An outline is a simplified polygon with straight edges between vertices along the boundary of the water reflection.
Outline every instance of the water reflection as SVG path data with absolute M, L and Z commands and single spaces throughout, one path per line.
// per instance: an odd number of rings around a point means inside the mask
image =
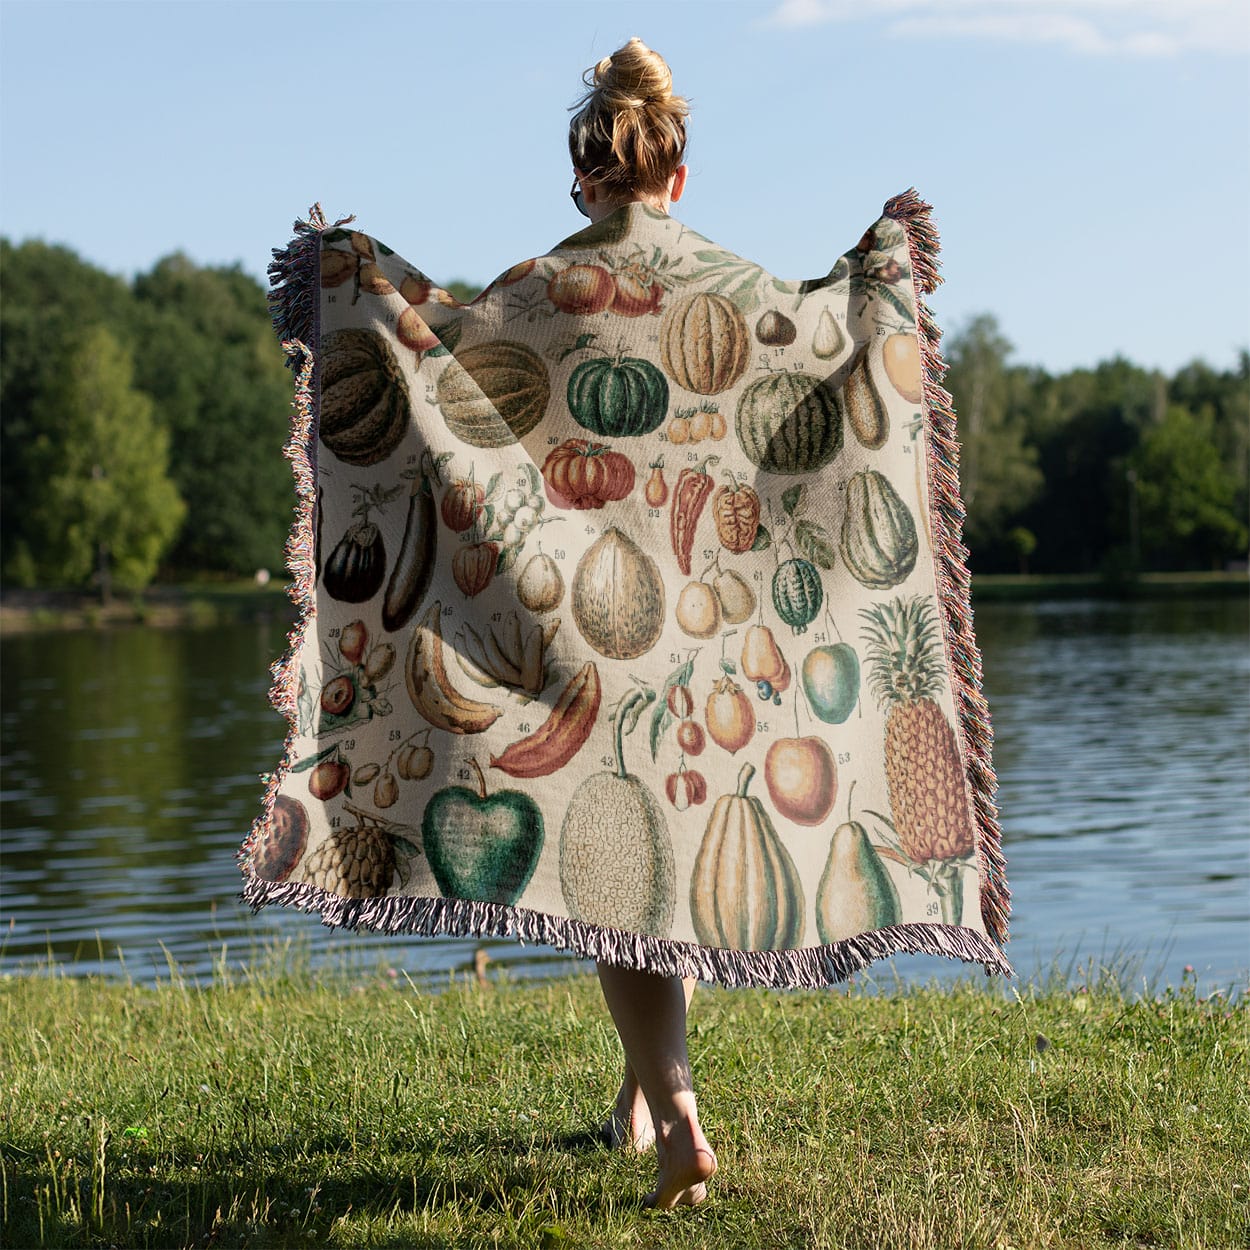
M 576 967 L 566 956 L 505 941 L 407 940 L 327 933 L 312 918 L 277 908 L 253 918 L 238 903 L 235 852 L 259 802 L 261 774 L 280 757 L 284 725 L 266 704 L 269 663 L 284 644 L 284 625 L 273 622 L 212 629 L 130 630 L 16 637 L 0 643 L 0 742 L 4 851 L 0 912 L 8 929 L 0 966 L 9 971 L 47 955 L 83 971 L 117 971 L 119 952 L 137 980 L 166 975 L 169 961 L 198 977 L 211 975 L 215 960 L 253 959 L 266 943 L 306 934 L 316 959 L 377 959 L 436 977 L 469 964 L 478 944 L 520 976 Z M 976 612 L 996 744 L 1014 910 L 1011 956 L 1025 975 L 1060 952 L 1156 951 L 1161 973 L 1177 981 L 1186 962 L 1226 985 L 1250 968 L 1250 856 L 1246 814 L 1250 807 L 1247 605 L 1241 600 L 984 605 Z M 943 960 L 896 960 L 906 976 L 949 973 Z

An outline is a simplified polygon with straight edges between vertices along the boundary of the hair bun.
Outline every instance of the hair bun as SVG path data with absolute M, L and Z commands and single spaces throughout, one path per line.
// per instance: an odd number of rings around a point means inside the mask
M 685 121 L 689 110 L 685 99 L 673 94 L 671 71 L 663 58 L 636 37 L 611 55 L 602 59 L 582 76 L 587 92 L 574 107 L 575 115 L 570 122 L 569 151 L 575 167 L 592 175 L 613 196 L 661 192 L 682 161 L 686 143 Z
M 667 64 L 661 56 L 649 48 L 638 37 L 634 37 L 618 51 L 603 59 L 594 67 L 591 85 L 609 97 L 605 102 L 614 109 L 641 108 L 651 104 L 665 105 L 672 99 L 672 75 Z

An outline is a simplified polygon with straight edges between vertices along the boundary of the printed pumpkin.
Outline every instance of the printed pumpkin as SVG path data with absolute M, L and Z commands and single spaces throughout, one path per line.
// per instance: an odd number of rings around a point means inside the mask
M 542 471 L 548 497 L 555 506 L 575 510 L 602 508 L 605 503 L 624 499 L 633 489 L 635 482 L 634 467 L 628 458 L 604 445 L 581 439 L 569 439 L 551 451 L 543 464 Z
M 570 412 L 581 426 L 602 437 L 633 437 L 653 433 L 665 419 L 668 401 L 668 386 L 659 369 L 644 359 L 627 357 L 613 358 L 604 357 L 582 362 L 574 371 L 568 383 L 567 399 Z

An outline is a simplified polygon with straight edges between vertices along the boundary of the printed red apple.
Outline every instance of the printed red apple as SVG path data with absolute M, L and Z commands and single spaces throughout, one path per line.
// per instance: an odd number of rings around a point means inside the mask
M 347 762 L 341 759 L 327 759 L 316 765 L 311 772 L 309 779 L 309 791 L 313 798 L 324 801 L 334 798 L 345 789 L 350 778 L 350 768 Z
M 299 801 L 287 795 L 277 795 L 269 821 L 264 827 L 252 856 L 252 867 L 257 876 L 266 881 L 281 882 L 289 877 L 305 849 L 310 825 L 307 811 Z
M 396 329 L 396 335 L 401 343 L 415 351 L 421 352 L 430 351 L 440 346 L 442 342 L 438 336 L 419 315 L 413 307 L 408 307 L 400 314 Z
M 804 825 L 820 825 L 828 816 L 835 801 L 837 789 L 836 768 L 833 754 L 824 741 L 816 737 L 780 738 L 769 747 L 765 761 L 765 778 L 770 797 L 779 814 L 796 823 Z

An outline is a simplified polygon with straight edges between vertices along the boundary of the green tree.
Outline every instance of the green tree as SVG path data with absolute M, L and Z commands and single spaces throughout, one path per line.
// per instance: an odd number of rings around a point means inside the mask
M 28 462 L 34 477 L 31 511 L 32 557 L 42 581 L 83 585 L 96 576 L 102 597 L 108 599 L 113 586 L 139 590 L 153 579 L 159 560 L 182 524 L 185 508 L 167 474 L 168 437 L 154 420 L 152 400 L 133 387 L 133 364 L 129 353 L 106 328 L 94 327 L 60 360 L 58 369 L 36 398 L 32 409 L 37 431 Z
M 1048 572 L 1089 572 L 1130 563 L 1130 484 L 1126 476 L 1128 458 L 1151 423 L 1161 418 L 1165 405 L 1164 378 L 1119 358 L 1099 364 L 1094 370 L 1078 369 L 1053 379 L 1034 400 L 1029 420 L 1030 436 L 1037 444 L 1045 488 L 1019 521 L 1039 539 L 1033 569 Z
M 1238 481 L 1213 440 L 1211 416 L 1199 417 L 1179 405 L 1169 406 L 1162 421 L 1147 431 L 1129 460 L 1137 492 L 1137 519 L 1144 562 L 1167 570 L 1198 566 L 1218 567 L 1231 557 L 1244 556 L 1248 532 L 1235 508 Z
M 289 433 L 292 386 L 281 349 L 274 338 L 263 288 L 239 268 L 202 268 L 180 255 L 165 258 L 135 282 L 136 312 L 142 331 L 136 351 L 136 383 L 152 396 L 171 437 L 170 472 L 188 506 L 187 520 L 171 554 L 171 562 L 179 568 L 241 573 L 280 567 L 293 504 L 291 468 L 281 453 Z
M 1007 522 L 1019 514 L 1041 490 L 1043 483 L 1035 449 L 1027 441 L 1023 411 L 1030 384 L 1024 372 L 1007 366 L 1012 347 L 991 315 L 980 315 L 953 337 L 947 349 L 948 371 L 944 384 L 954 396 L 961 446 L 960 470 L 961 492 L 967 511 L 964 534 L 979 563 L 992 562 L 995 553 L 1016 555 L 1006 536 Z
M 0 303 L 0 452 L 0 571 L 6 581 L 29 585 L 36 576 L 32 554 L 44 538 L 32 528 L 36 500 L 43 487 L 29 460 L 40 429 L 34 414 L 35 399 L 54 382 L 67 348 L 93 326 L 108 325 L 119 338 L 129 343 L 135 305 L 127 283 L 92 266 L 69 249 L 29 240 L 16 247 L 0 238 L 0 270 L 3 274 L 3 299 Z

